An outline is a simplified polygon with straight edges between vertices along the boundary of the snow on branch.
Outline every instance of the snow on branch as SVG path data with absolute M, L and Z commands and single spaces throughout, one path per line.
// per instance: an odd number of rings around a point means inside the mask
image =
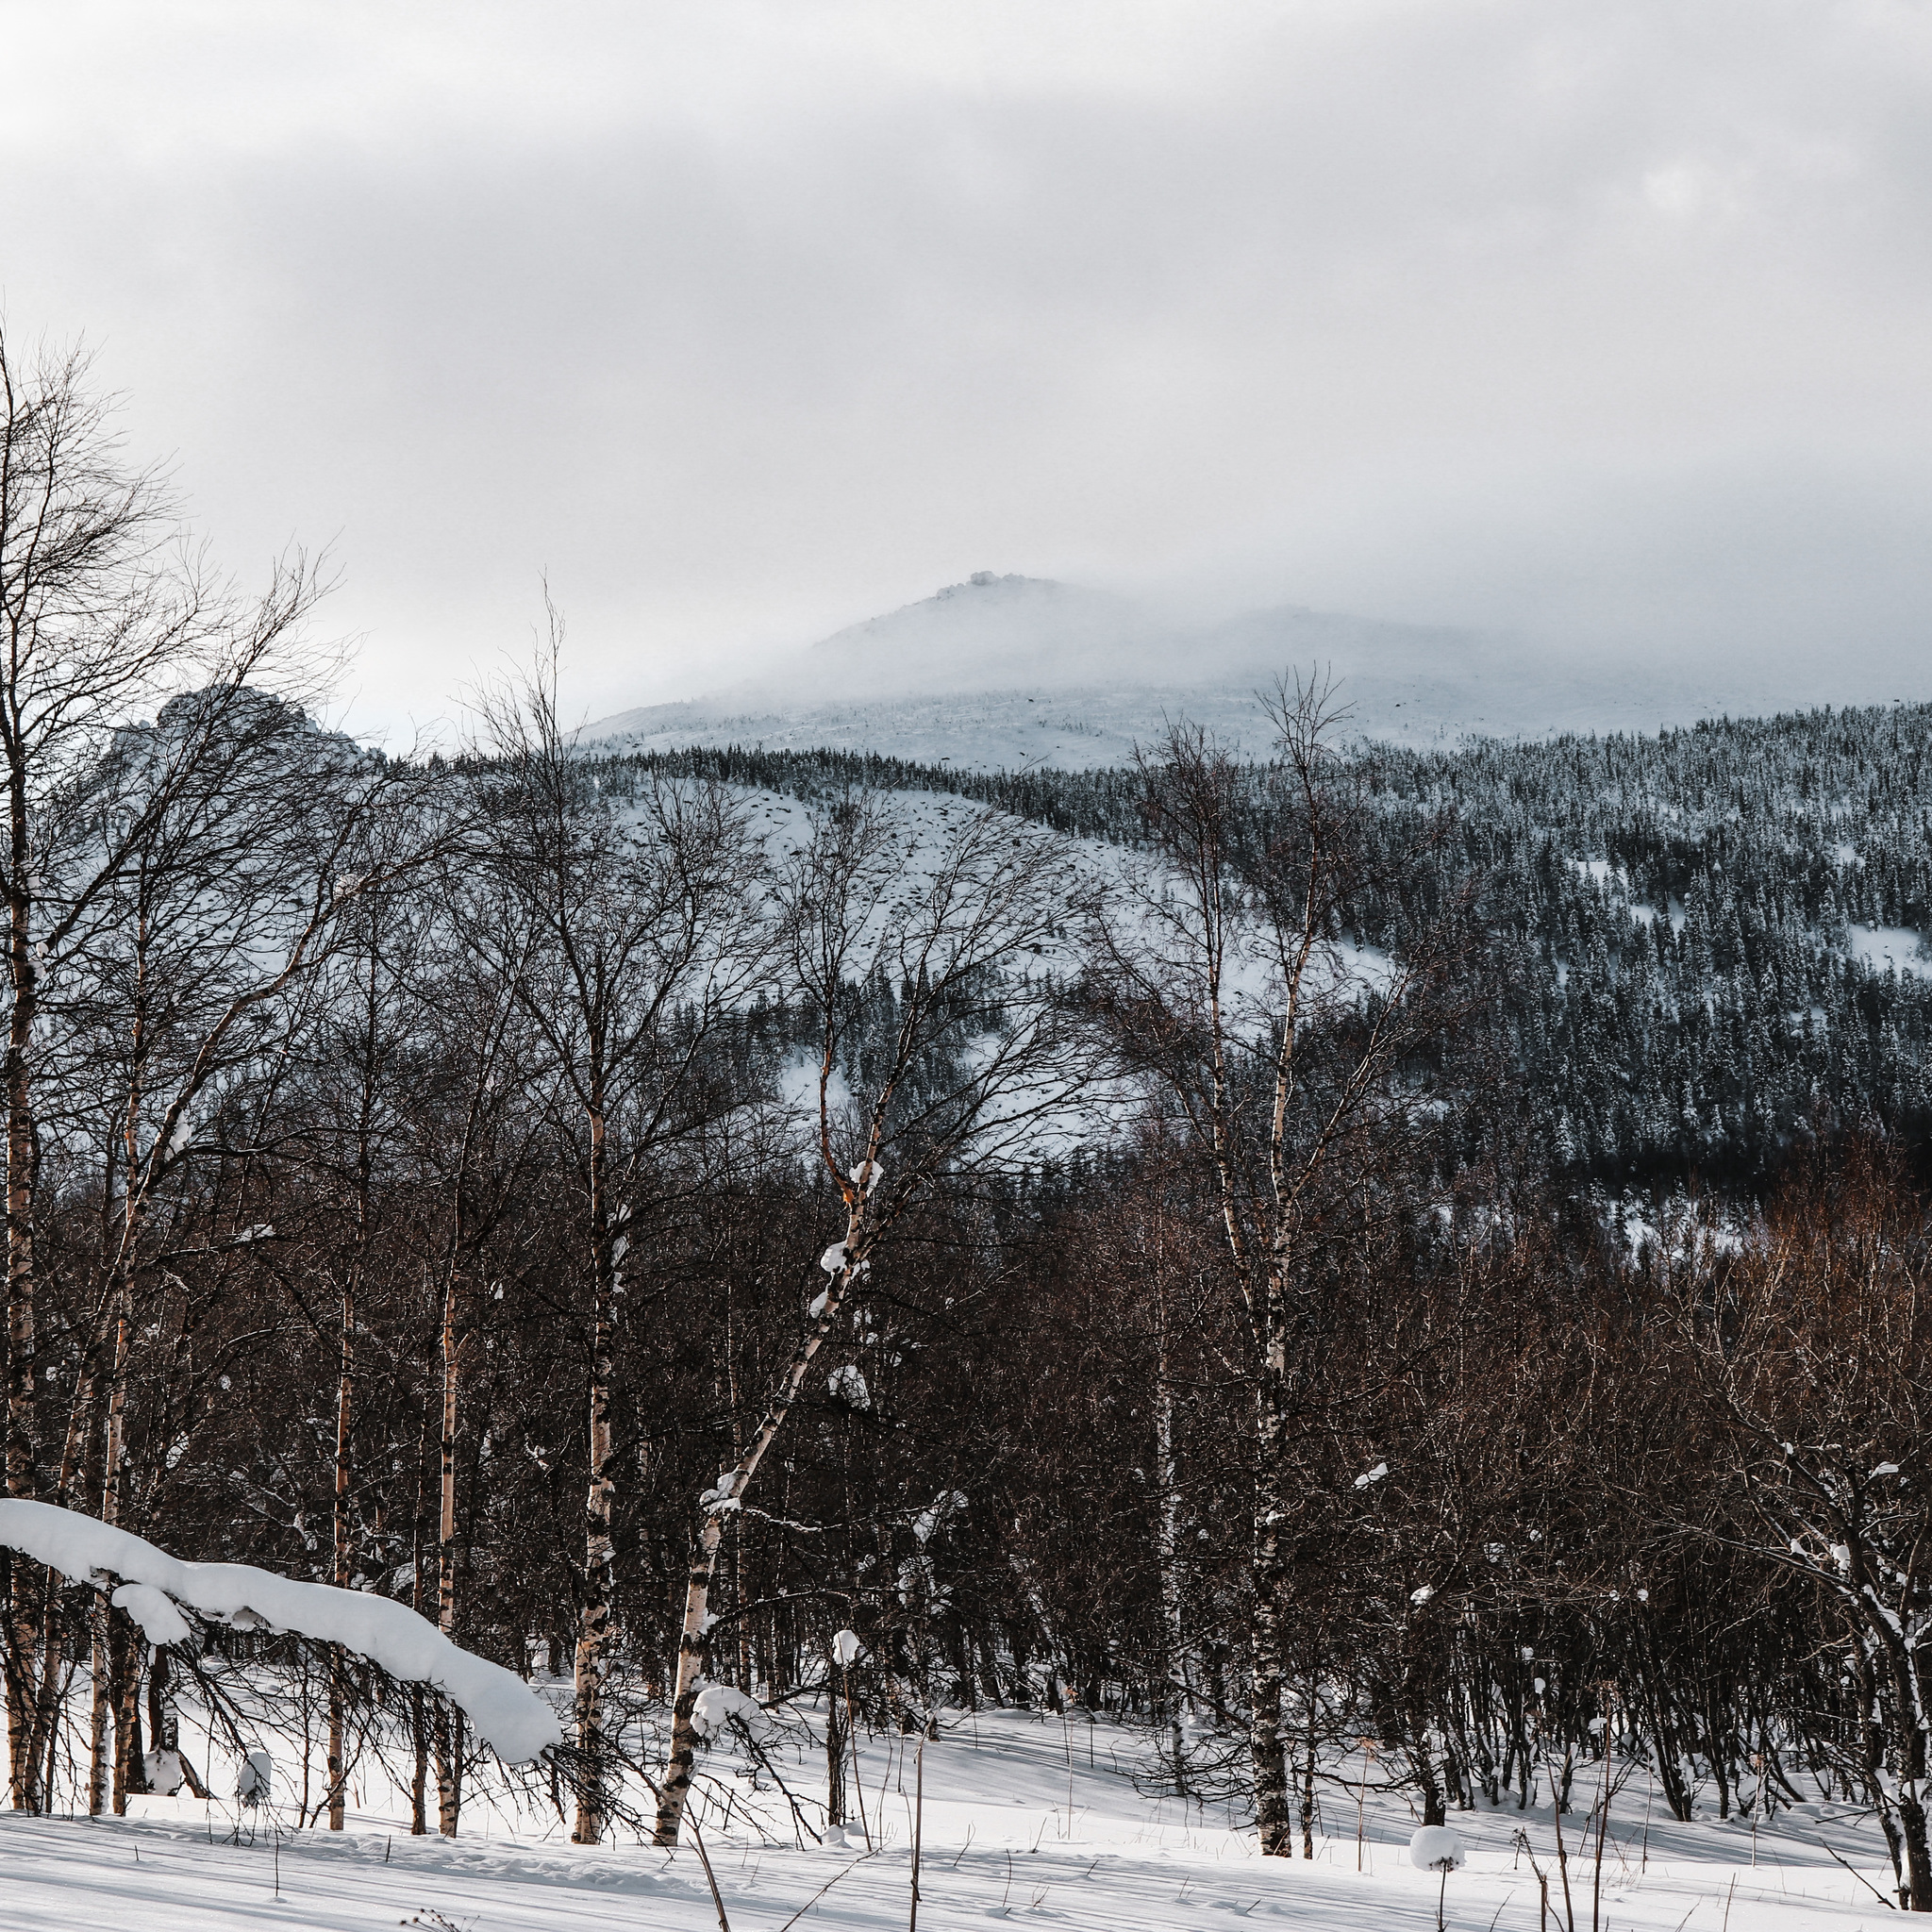
M 78 1582 L 105 1575 L 121 1580 L 113 1598 L 157 1644 L 180 1642 L 192 1634 L 176 1605 L 239 1627 L 292 1632 L 318 1641 L 336 1643 L 367 1657 L 398 1680 L 431 1684 L 452 1698 L 502 1759 L 526 1761 L 562 1740 L 556 1713 L 512 1672 L 460 1648 L 407 1606 L 385 1597 L 288 1578 L 244 1564 L 186 1562 L 132 1534 L 74 1511 L 39 1502 L 0 1499 L 0 1542 Z

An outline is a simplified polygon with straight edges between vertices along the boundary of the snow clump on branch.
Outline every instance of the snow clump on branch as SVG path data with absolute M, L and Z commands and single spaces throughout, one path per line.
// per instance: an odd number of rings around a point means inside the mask
M 861 1371 L 855 1365 L 847 1364 L 835 1369 L 827 1380 L 831 1396 L 856 1410 L 870 1411 L 872 1405 L 869 1387 Z
M 235 1627 L 288 1631 L 355 1651 L 401 1681 L 432 1684 L 451 1697 L 502 1758 L 513 1762 L 533 1758 L 562 1740 L 557 1714 L 511 1671 L 463 1650 L 407 1606 L 385 1597 L 283 1577 L 246 1564 L 186 1562 L 128 1532 L 53 1505 L 11 1498 L 0 1502 L 0 1542 L 75 1580 L 122 1579 L 111 1600 L 137 1621 L 154 1643 L 181 1643 L 193 1634 L 179 1607 Z
M 725 1728 L 734 1718 L 741 1720 L 750 1727 L 762 1723 L 764 1711 L 757 1700 L 728 1685 L 708 1682 L 698 1692 L 692 1715 L 693 1724 L 702 1735 L 708 1739 Z

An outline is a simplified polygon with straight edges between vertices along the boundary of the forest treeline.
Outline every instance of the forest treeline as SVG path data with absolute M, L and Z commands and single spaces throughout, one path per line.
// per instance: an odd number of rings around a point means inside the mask
M 1647 1759 L 1669 1804 L 1757 1815 L 1817 1788 L 1879 1813 L 1910 1906 L 1932 1909 L 1924 1805 L 1929 1555 L 1918 983 L 1858 963 L 1850 927 L 1914 924 L 1922 902 L 1924 713 L 1855 713 L 1425 757 L 1351 747 L 1321 690 L 1276 692 L 1277 758 L 1248 765 L 1181 724 L 1125 773 L 995 780 L 739 753 L 614 761 L 582 755 L 558 721 L 554 658 L 483 703 L 462 758 L 383 758 L 313 724 L 300 704 L 315 574 L 297 558 L 250 598 L 183 565 L 158 483 L 125 471 L 77 364 L 9 365 L 0 485 L 0 761 L 6 779 L 7 1494 L 93 1514 L 180 1553 L 388 1595 L 569 1701 L 571 1740 L 548 1764 L 549 1794 L 582 1842 L 634 1829 L 670 1844 L 712 1754 L 758 1753 L 751 1706 L 819 1727 L 827 1776 L 796 1815 L 817 1829 L 847 1804 L 846 1725 L 925 1726 L 977 1702 L 1115 1712 L 1145 1728 L 1144 1777 L 1243 1806 L 1271 1854 L 1307 1853 L 1345 1747 L 1436 1817 Z M 277 1693 L 327 1740 L 304 1816 L 340 1827 L 358 1762 L 379 1748 L 412 1771 L 416 1828 L 453 1831 L 488 1758 L 444 1698 L 239 1619 L 151 1646 L 111 1589 L 9 1559 L 3 1605 L 10 1797 L 19 1807 L 124 1806 L 186 1698 Z M 1595 1183 L 1659 1180 L 1639 1245 Z M 758 786 L 799 799 L 775 833 L 751 810 Z M 913 794 L 939 788 L 974 808 L 922 817 Z

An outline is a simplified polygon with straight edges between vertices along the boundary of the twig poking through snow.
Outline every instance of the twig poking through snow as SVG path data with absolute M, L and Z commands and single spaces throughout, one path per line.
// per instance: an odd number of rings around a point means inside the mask
M 705 1847 L 695 1810 L 691 1809 L 688 1813 L 695 1844 L 713 1900 L 722 1932 L 732 1932 L 713 1871 Z

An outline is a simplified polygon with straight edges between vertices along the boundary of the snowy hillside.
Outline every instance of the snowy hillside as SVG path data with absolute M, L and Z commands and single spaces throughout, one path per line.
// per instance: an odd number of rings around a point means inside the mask
M 1116 763 L 1180 714 L 1254 749 L 1265 748 L 1268 727 L 1254 694 L 1287 670 L 1324 667 L 1338 678 L 1357 733 L 1423 747 L 1480 736 L 1532 737 L 1565 731 L 1645 730 L 1718 715 L 1756 715 L 1804 704 L 1878 702 L 1932 691 L 1898 691 L 1893 671 L 1819 663 L 1684 666 L 1643 657 L 1574 658 L 1513 638 L 1382 622 L 1288 607 L 1198 622 L 1075 585 L 982 572 L 923 601 L 851 627 L 796 653 L 772 674 L 701 697 L 615 713 L 586 727 L 586 741 L 644 750 L 739 743 L 774 749 L 841 748 L 990 770 L 1034 764 L 1078 770 Z
M 1478 879 L 1499 982 L 1499 1050 L 1525 1070 L 1522 1093 L 1564 1165 L 1620 1187 L 1660 1171 L 1764 1172 L 1813 1140 L 1823 1122 L 1882 1123 L 1888 1133 L 1921 1134 L 1932 1121 L 1932 870 L 1924 833 L 1932 707 L 1889 707 L 1724 724 L 1656 737 L 1574 738 L 1379 753 L 1367 767 L 1388 864 L 1422 812 L 1453 811 L 1462 830 L 1432 858 L 1441 894 Z M 640 764 L 717 776 L 745 789 L 765 829 L 794 824 L 792 800 L 862 784 L 893 791 L 924 841 L 944 832 L 943 796 L 994 806 L 1066 832 L 1090 868 L 1141 836 L 1138 781 L 1116 770 L 982 773 L 843 754 L 736 750 L 603 760 L 604 782 L 620 792 L 640 783 Z M 1356 906 L 1356 940 L 1387 954 L 1404 953 L 1406 911 L 1368 891 Z

